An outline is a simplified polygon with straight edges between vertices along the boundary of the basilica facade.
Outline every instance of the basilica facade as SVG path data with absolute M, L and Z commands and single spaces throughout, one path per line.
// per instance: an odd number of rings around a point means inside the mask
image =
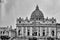
M 16 29 L 17 33 L 17 37 L 20 37 L 21 39 L 28 40 L 41 40 L 42 38 L 42 40 L 46 39 L 49 40 L 50 37 L 52 39 L 50 40 L 55 40 L 57 37 L 57 26 L 56 19 L 54 17 L 50 18 L 46 17 L 48 18 L 44 18 L 44 15 L 42 11 L 40 10 L 38 5 L 37 4 L 36 8 L 32 13 L 30 18 L 29 20 L 27 16 L 26 19 L 20 18 L 22 17 L 17 18 L 17 22 L 16 25 L 17 31 Z M 59 26 L 58 25 L 58 27 L 59 27 Z

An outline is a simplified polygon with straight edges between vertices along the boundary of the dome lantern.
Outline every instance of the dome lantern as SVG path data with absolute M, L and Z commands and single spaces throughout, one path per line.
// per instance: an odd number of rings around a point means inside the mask
M 38 4 L 36 7 L 36 10 L 39 10 Z

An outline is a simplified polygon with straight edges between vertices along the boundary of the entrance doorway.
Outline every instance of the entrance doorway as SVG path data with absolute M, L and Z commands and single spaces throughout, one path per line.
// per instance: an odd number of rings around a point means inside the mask
M 37 38 L 33 37 L 34 38 L 29 38 L 29 40 L 37 40 Z
M 38 39 L 34 37 L 33 40 L 37 40 Z
M 54 40 L 54 38 L 48 37 L 47 40 Z
M 1 36 L 1 38 L 0 36 L 1 40 L 9 40 L 10 38 L 11 37 L 4 35 L 6 36 Z

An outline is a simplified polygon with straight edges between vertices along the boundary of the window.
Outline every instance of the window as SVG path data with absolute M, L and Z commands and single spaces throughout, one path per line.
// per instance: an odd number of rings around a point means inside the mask
M 33 34 L 33 36 L 37 36 L 37 32 L 33 32 L 32 36 Z
M 39 19 L 40 21 L 40 18 Z
M 45 32 L 43 32 L 43 36 L 45 36 Z
M 40 27 L 39 29 L 39 37 L 40 35 Z
M 1 30 L 0 33 L 1 35 Z
M 54 23 L 54 21 L 51 22 Z
M 3 35 L 5 32 L 6 31 L 3 31 Z
M 30 35 L 29 28 L 27 33 L 28 37 Z
M 20 35 L 20 29 L 18 32 L 18 35 Z
M 2 31 L 0 31 L 0 34 L 2 34 Z
M 52 30 L 52 36 L 54 36 L 54 30 Z
M 35 19 L 38 20 L 38 18 Z
M 21 23 L 21 21 L 18 22 Z
M 28 37 L 30 34 L 30 32 L 28 32 Z
M 40 32 L 39 35 L 40 37 Z
M 43 36 L 45 36 L 45 30 L 43 30 Z

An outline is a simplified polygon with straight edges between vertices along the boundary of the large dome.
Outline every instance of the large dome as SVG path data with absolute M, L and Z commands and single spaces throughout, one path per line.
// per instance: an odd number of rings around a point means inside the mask
M 30 20 L 43 20 L 44 18 L 44 16 L 41 10 L 40 11 L 38 6 L 39 5 L 37 5 L 35 10 L 32 12 Z

